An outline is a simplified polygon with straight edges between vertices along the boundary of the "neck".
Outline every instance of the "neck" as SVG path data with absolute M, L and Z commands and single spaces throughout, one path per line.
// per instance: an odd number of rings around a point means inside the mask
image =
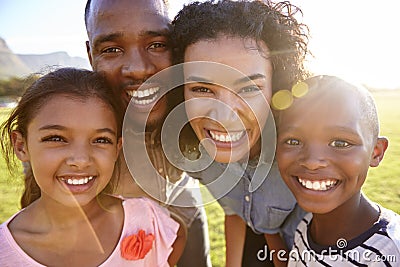
M 94 199 L 85 206 L 81 206 L 77 203 L 76 206 L 66 206 L 60 203 L 48 198 L 44 193 L 40 198 L 31 205 L 34 212 L 31 212 L 31 214 L 36 214 L 36 222 L 40 222 L 43 228 L 46 227 L 53 229 L 74 229 L 78 225 L 86 224 L 90 224 L 90 220 L 97 216 L 102 210 L 101 202 L 104 196 L 100 195 L 95 199 Z
M 369 229 L 379 218 L 379 209 L 359 192 L 345 203 L 328 213 L 324 214 L 313 214 L 310 231 L 313 241 L 321 245 L 335 245 L 338 239 L 343 238 L 348 241 L 358 236 Z
M 249 158 L 252 159 L 260 155 L 261 151 L 261 137 L 254 145 L 250 150 Z

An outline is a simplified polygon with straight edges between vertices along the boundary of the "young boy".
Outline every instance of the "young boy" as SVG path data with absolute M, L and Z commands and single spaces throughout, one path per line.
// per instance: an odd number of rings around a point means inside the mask
M 357 87 L 336 77 L 328 76 L 316 76 L 305 81 L 303 85 L 307 89 L 305 94 L 294 101 L 290 107 L 278 113 L 277 118 L 278 139 L 277 144 L 277 160 L 282 177 L 294 195 L 299 205 L 305 210 L 312 213 L 305 216 L 296 231 L 293 249 L 289 255 L 289 266 L 398 266 L 400 259 L 400 222 L 399 215 L 367 199 L 361 192 L 361 188 L 366 178 L 369 167 L 377 167 L 382 159 L 388 144 L 388 139 L 379 136 L 379 126 L 377 113 L 373 98 L 366 89 Z

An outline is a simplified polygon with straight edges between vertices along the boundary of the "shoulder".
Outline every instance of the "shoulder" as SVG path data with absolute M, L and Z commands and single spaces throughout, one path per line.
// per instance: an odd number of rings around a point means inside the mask
M 309 226 L 311 222 L 313 215 L 312 213 L 306 213 L 306 214 L 300 221 L 297 227 L 296 232 L 301 233 L 306 233 Z
M 136 215 L 138 211 L 142 214 L 147 213 L 155 213 L 159 214 L 160 213 L 169 216 L 169 212 L 167 208 L 163 207 L 158 203 L 157 202 L 146 197 L 140 197 L 136 198 L 132 198 L 124 199 L 123 202 L 124 210 L 127 211 L 135 210 Z
M 28 257 L 28 256 L 19 246 L 15 241 L 8 227 L 10 221 L 14 218 L 20 213 L 18 212 L 5 222 L 0 225 L 0 266 L 42 266 Z
M 382 216 L 387 222 L 386 231 L 388 236 L 393 242 L 396 246 L 399 252 L 400 252 L 400 215 L 391 210 L 381 207 Z
M 307 231 L 312 219 L 312 213 L 307 213 L 300 221 L 298 224 L 295 232 L 294 243 L 298 245 L 300 244 L 304 244 L 304 242 L 308 243 L 307 238 Z
M 179 225 L 176 221 L 172 219 L 170 213 L 167 208 L 162 206 L 156 202 L 146 197 L 140 198 L 133 198 L 127 199 L 123 201 L 123 206 L 125 214 L 125 225 L 124 227 L 128 226 L 131 228 L 137 228 L 141 226 L 145 227 L 152 231 L 159 229 L 171 229 L 171 231 L 177 231 Z

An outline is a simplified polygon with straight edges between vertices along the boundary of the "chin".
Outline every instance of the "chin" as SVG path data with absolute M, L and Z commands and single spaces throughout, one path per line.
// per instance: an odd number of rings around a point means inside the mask
M 321 205 L 315 205 L 315 203 L 307 203 L 307 204 L 303 202 L 303 203 L 298 201 L 299 206 L 304 210 L 307 212 L 310 212 L 314 214 L 326 214 L 334 210 L 335 208 L 326 205 L 326 202 L 322 202 Z
M 220 163 L 224 163 L 237 162 L 241 161 L 244 157 L 245 159 L 245 155 L 238 154 L 236 153 L 232 153 L 232 155 L 230 151 L 228 152 L 217 152 L 217 154 L 215 156 L 214 160 Z

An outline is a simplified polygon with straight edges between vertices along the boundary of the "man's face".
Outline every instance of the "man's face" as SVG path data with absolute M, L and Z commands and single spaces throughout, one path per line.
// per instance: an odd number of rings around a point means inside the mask
M 169 29 L 169 23 L 164 4 L 161 0 L 123 0 L 117 1 L 109 0 L 92 1 L 87 26 L 89 40 L 86 45 L 89 59 L 94 71 L 102 72 L 112 86 L 120 90 L 122 98 L 127 107 L 131 98 L 134 106 L 131 120 L 142 127 L 145 123 L 150 127 L 158 123 L 164 118 L 167 106 L 165 97 L 161 98 L 161 84 L 147 84 L 138 90 L 140 86 L 151 76 L 171 65 L 171 58 L 170 49 L 167 45 L 167 36 Z M 156 101 L 158 101 L 152 110 L 146 122 L 148 113 Z

